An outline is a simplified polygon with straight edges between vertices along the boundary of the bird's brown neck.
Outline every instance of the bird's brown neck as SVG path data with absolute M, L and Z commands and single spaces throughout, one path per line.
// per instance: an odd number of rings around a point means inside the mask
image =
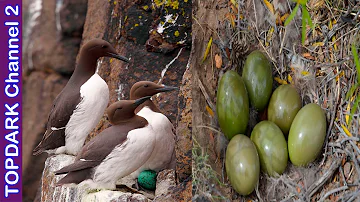
M 88 57 L 83 55 L 81 55 L 78 63 L 74 71 L 72 78 L 76 78 L 77 79 L 72 82 L 78 82 L 82 84 L 83 83 L 87 81 L 91 76 L 95 74 L 96 69 L 97 65 L 97 60 L 93 58 Z M 82 79 L 79 79 L 80 78 Z
M 124 126 L 129 127 L 132 129 L 140 128 L 145 127 L 148 123 L 146 119 L 140 116 L 136 115 L 133 116 L 133 117 L 129 119 L 125 122 L 117 122 L 113 123 L 116 125 L 120 125 Z
M 135 111 L 135 114 L 137 114 L 141 109 L 145 107 L 149 107 L 152 111 L 156 112 L 161 113 L 159 109 L 157 107 L 151 100 L 148 100 L 146 101 L 142 104 L 137 107 Z

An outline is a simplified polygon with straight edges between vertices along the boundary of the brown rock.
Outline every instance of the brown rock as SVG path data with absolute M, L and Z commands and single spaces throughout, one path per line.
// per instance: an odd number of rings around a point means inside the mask
M 24 26 L 28 29 L 24 46 L 24 61 L 28 61 L 24 65 L 23 69 L 27 72 L 36 70 L 49 71 L 55 71 L 61 74 L 68 75 L 72 73 L 75 67 L 75 59 L 79 49 L 85 16 L 87 1 L 85 0 L 78 1 L 72 0 L 68 0 L 64 1 L 63 5 L 59 5 L 56 0 L 50 0 L 48 1 L 42 1 L 42 6 L 39 11 L 39 15 L 34 23 L 36 23 L 34 27 L 31 30 L 28 24 Z
M 106 30 L 108 20 L 109 20 L 110 11 L 111 11 L 110 7 L 110 3 L 102 1 L 90 1 L 88 2 L 87 13 L 87 17 L 84 26 L 82 41 L 82 45 L 83 44 L 90 40 L 94 38 L 103 38 Z
M 167 54 L 175 50 L 176 48 L 181 47 L 186 45 L 190 45 L 191 41 L 192 4 L 192 1 L 173 1 L 173 2 L 161 5 L 156 4 L 152 7 L 151 7 L 154 13 L 161 13 L 158 15 L 156 15 L 152 24 L 152 31 L 150 32 L 150 36 L 146 43 L 146 47 L 148 51 L 155 52 L 159 52 Z
M 135 4 L 123 1 L 116 3 L 110 0 L 109 4 L 90 1 L 89 4 L 86 22 L 84 28 L 83 40 L 87 41 L 93 38 L 100 37 L 112 43 L 116 48 L 117 52 L 131 58 L 129 65 L 113 59 L 103 59 L 99 71 L 99 75 L 107 81 L 110 92 L 110 104 L 120 99 L 129 99 L 129 91 L 132 85 L 139 80 L 160 81 L 164 84 L 174 86 L 180 87 L 180 92 L 175 92 L 163 93 L 158 96 L 154 96 L 154 101 L 159 107 L 162 112 L 169 118 L 176 128 L 177 141 L 176 150 L 177 164 L 176 173 L 178 185 L 172 190 L 171 195 L 180 201 L 186 201 L 191 200 L 191 150 L 192 146 L 191 137 L 191 97 L 190 70 L 184 75 L 185 69 L 187 65 L 189 57 L 189 50 L 185 48 L 183 49 L 176 49 L 170 54 L 151 53 L 147 52 L 144 46 L 139 43 L 139 39 L 149 37 L 147 32 L 136 34 L 144 36 L 134 36 L 137 40 L 128 39 L 130 32 L 127 32 L 127 28 L 119 25 L 124 25 L 125 18 L 128 23 L 134 22 L 139 22 L 139 15 L 125 15 L 130 12 L 139 13 L 145 17 L 145 13 L 138 8 L 144 5 L 138 2 Z M 100 124 L 96 131 L 91 133 L 91 136 L 95 136 L 108 125 L 107 121 Z M 162 71 L 166 73 L 161 77 Z M 157 22 L 152 22 L 153 26 Z M 170 64 L 173 59 L 175 61 Z
M 193 74 L 192 81 L 192 137 L 199 147 L 204 148 L 201 152 L 195 152 L 193 158 L 202 158 L 206 156 L 205 162 L 192 165 L 194 170 L 198 172 L 202 172 L 202 167 L 205 163 L 210 165 L 206 174 L 193 176 L 198 183 L 200 188 L 194 190 L 194 193 L 199 195 L 197 201 L 206 201 L 211 199 L 207 196 L 212 194 L 211 190 L 217 190 L 220 192 L 215 195 L 223 195 L 229 198 L 233 198 L 226 194 L 228 191 L 226 187 L 221 185 L 208 173 L 211 172 L 219 174 L 226 179 L 223 174 L 224 172 L 223 160 L 225 155 L 226 144 L 222 135 L 215 132 L 211 129 L 220 130 L 215 116 L 210 116 L 205 107 L 211 103 L 215 107 L 217 85 L 220 72 L 219 68 L 213 68 L 211 58 L 215 56 L 209 54 L 208 59 L 202 62 L 204 52 L 211 36 L 214 40 L 218 40 L 218 36 L 212 34 L 211 30 L 218 30 L 218 22 L 223 20 L 224 12 L 229 12 L 224 9 L 215 9 L 215 5 L 208 1 L 193 2 L 193 11 L 197 17 L 197 21 L 207 25 L 206 32 L 202 31 L 203 27 L 198 24 L 194 23 L 192 28 L 193 40 L 193 44 L 191 53 L 190 68 Z M 205 97 L 199 86 L 202 84 L 204 87 L 208 97 Z M 220 52 L 219 47 L 213 45 L 213 53 Z M 229 62 L 225 57 L 223 63 Z M 201 188 L 204 188 L 201 193 L 199 193 Z M 213 183 L 215 187 L 210 187 Z M 215 112 L 214 107 L 211 111 Z M 209 128 L 202 127 L 209 126 Z
M 87 0 L 70 0 L 58 1 L 54 0 L 40 1 L 31 1 L 25 0 L 23 9 L 24 15 L 24 28 L 23 69 L 25 73 L 23 77 L 24 84 L 23 87 L 23 113 L 23 141 L 27 144 L 23 144 L 23 195 L 24 201 L 33 201 L 38 187 L 44 165 L 46 154 L 36 157 L 32 156 L 32 150 L 40 140 L 45 130 L 45 125 L 52 106 L 52 102 L 65 85 L 69 76 L 75 68 L 75 61 L 81 39 L 87 6 Z
M 187 179 L 191 176 L 192 168 L 191 169 L 192 157 L 192 136 L 191 132 L 192 126 L 192 96 L 191 94 L 192 84 L 191 80 L 192 76 L 190 69 L 187 69 L 184 74 L 182 81 L 182 84 L 180 88 L 178 109 L 179 113 L 177 119 L 177 123 L 178 127 L 177 127 L 176 156 L 177 161 L 176 168 L 177 178 L 177 182 L 182 182 Z
M 126 16 L 128 16 L 127 20 L 125 22 L 125 28 L 127 35 L 128 39 L 133 41 L 137 44 L 139 44 L 144 45 L 147 40 L 149 37 L 148 32 L 149 34 L 151 23 L 153 22 L 153 18 L 151 14 L 151 12 L 148 12 L 141 8 L 141 4 L 136 6 L 131 6 L 127 11 Z
M 56 182 L 57 182 L 66 175 L 55 175 L 54 172 L 74 162 L 75 157 L 68 155 L 61 154 L 59 155 L 54 155 L 50 157 L 46 160 L 42 178 L 41 183 L 41 202 L 56 201 L 80 201 L 82 196 L 85 191 L 78 187 L 73 185 L 65 186 L 55 186 Z
M 44 154 L 36 157 L 32 155 L 32 150 L 40 141 L 45 130 L 45 126 L 48 118 L 48 115 L 51 109 L 53 100 L 66 84 L 67 80 L 56 74 L 48 74 L 41 72 L 34 72 L 24 81 L 23 90 L 23 142 L 27 144 L 23 144 L 23 184 L 25 188 L 23 190 L 24 198 L 29 197 L 31 201 L 35 196 L 39 183 L 47 154 Z
M 86 201 L 101 202 L 105 201 L 120 202 L 126 201 L 143 202 L 147 202 L 149 201 L 147 197 L 141 194 L 124 192 L 120 191 L 104 190 L 94 190 L 90 189 L 86 183 L 77 185 L 72 184 L 61 186 L 56 186 L 56 182 L 57 182 L 65 175 L 54 175 L 54 171 L 58 170 L 70 164 L 74 161 L 75 157 L 68 155 L 61 154 L 59 155 L 54 155 L 50 157 L 46 160 L 41 185 L 42 192 L 41 193 L 41 202 L 56 201 L 69 202 Z
M 147 52 L 143 46 L 126 39 L 118 35 L 124 31 L 118 24 L 123 23 L 125 18 L 128 21 L 136 20 L 131 18 L 138 18 L 138 15 L 126 16 L 130 9 L 135 9 L 139 10 L 137 4 L 133 5 L 125 2 L 115 3 L 111 1 L 105 4 L 90 0 L 89 4 L 86 22 L 84 28 L 83 40 L 87 41 L 93 38 L 102 38 L 113 44 L 116 48 L 118 53 L 131 58 L 129 65 L 113 59 L 103 58 L 99 72 L 100 76 L 105 79 L 108 84 L 110 92 L 110 104 L 118 100 L 118 98 L 124 99 L 128 99 L 129 95 L 129 90 L 134 83 L 140 80 L 160 81 L 160 78 L 165 85 L 179 86 L 190 53 L 187 49 L 183 49 L 179 57 L 169 68 L 166 72 L 164 78 L 161 78 L 161 73 L 164 69 L 177 55 L 179 50 L 171 54 L 165 55 Z M 178 99 L 177 92 L 170 92 L 161 94 L 155 97 L 155 101 L 163 112 L 174 124 L 179 110 L 177 109 Z M 148 35 L 148 33 L 142 33 L 140 34 Z M 172 102 L 167 103 L 170 99 Z
M 192 199 L 192 185 L 191 176 L 189 179 L 182 182 L 175 186 L 170 187 L 168 192 L 165 194 L 160 195 L 155 197 L 154 202 L 170 202 L 174 201 L 179 202 L 179 201 L 184 202 L 191 201 Z
M 158 198 L 166 196 L 169 191 L 170 188 L 174 186 L 176 186 L 175 175 L 175 171 L 171 169 L 167 169 L 169 170 L 164 170 L 158 173 L 157 177 L 156 184 L 155 196 Z
M 85 22 L 87 9 L 87 0 L 63 0 L 63 4 L 60 9 L 60 13 L 56 15 L 59 16 L 60 20 L 61 30 L 63 38 L 69 37 L 70 38 L 75 38 L 75 37 L 80 39 L 82 38 L 83 28 Z

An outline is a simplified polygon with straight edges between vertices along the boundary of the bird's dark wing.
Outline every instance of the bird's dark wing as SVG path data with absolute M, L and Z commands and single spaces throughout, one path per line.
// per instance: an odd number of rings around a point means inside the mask
M 117 125 L 106 129 L 96 136 L 85 145 L 84 146 L 76 158 L 75 162 L 55 172 L 55 174 L 62 174 L 70 172 L 77 171 L 89 168 L 92 168 L 100 164 L 112 151 L 115 147 L 122 144 L 127 138 L 128 132 L 132 129 L 125 126 Z
M 85 169 L 94 167 L 99 164 L 99 162 L 91 161 L 85 161 L 79 160 L 81 161 L 77 161 L 72 164 L 69 165 L 59 170 L 54 172 L 56 175 L 65 174 L 71 172 L 83 170 Z
M 41 154 L 44 150 L 54 149 L 65 145 L 65 128 L 71 116 L 77 105 L 81 102 L 80 89 L 74 88 L 66 91 L 66 95 L 64 92 L 65 89 L 57 96 L 53 103 L 53 106 L 48 117 L 47 128 L 46 132 L 45 132 L 41 141 L 33 151 L 33 155 Z

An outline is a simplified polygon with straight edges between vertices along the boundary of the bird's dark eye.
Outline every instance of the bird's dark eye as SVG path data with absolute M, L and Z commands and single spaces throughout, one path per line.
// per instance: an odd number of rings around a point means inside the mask
M 102 45 L 102 48 L 107 48 L 107 46 L 106 45 Z
M 146 84 L 145 83 L 144 87 L 148 87 L 150 85 Z
M 123 108 L 121 107 L 117 108 L 121 110 Z

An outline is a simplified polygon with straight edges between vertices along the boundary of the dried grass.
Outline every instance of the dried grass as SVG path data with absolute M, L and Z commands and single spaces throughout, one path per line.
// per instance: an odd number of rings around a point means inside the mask
M 314 30 L 307 28 L 305 45 L 301 44 L 301 18 L 300 10 L 294 19 L 287 27 L 283 27 L 283 21 L 275 21 L 290 11 L 296 4 L 286 0 L 278 0 L 268 1 L 276 8 L 273 14 L 266 3 L 262 0 L 255 0 L 249 1 L 239 0 L 228 2 L 227 6 L 230 17 L 225 22 L 220 22 L 217 33 L 218 39 L 213 40 L 221 51 L 224 63 L 228 62 L 220 72 L 219 76 L 229 68 L 235 68 L 240 72 L 246 55 L 252 50 L 259 49 L 263 51 L 272 62 L 274 69 L 274 76 L 284 82 L 294 84 L 300 92 L 304 105 L 308 103 L 317 103 L 323 108 L 326 114 L 328 125 L 327 134 L 322 155 L 316 161 L 306 168 L 299 168 L 289 165 L 285 173 L 277 178 L 271 178 L 262 174 L 260 184 L 255 193 L 248 197 L 230 196 L 200 184 L 194 184 L 195 194 L 199 197 L 203 195 L 206 199 L 214 200 L 211 195 L 216 193 L 231 200 L 281 201 L 322 201 L 326 200 L 335 201 L 354 201 L 360 199 L 360 148 L 360 118 L 360 112 L 359 108 L 355 111 L 351 124 L 349 122 L 350 111 L 360 93 L 360 87 L 355 88 L 354 93 L 346 100 L 346 95 L 356 83 L 358 75 L 351 50 L 351 44 L 356 44 L 359 51 L 360 45 L 360 5 L 359 1 L 325 0 L 308 0 L 307 8 L 315 26 Z M 194 160 L 194 179 L 208 184 L 208 176 L 219 178 L 225 177 L 211 172 L 211 161 L 204 164 L 205 171 L 195 164 L 199 161 Z M 194 149 L 202 151 L 194 156 L 207 156 L 200 144 L 195 141 Z M 231 50 L 230 56 L 226 54 L 226 49 Z M 228 185 L 224 180 L 222 186 Z M 275 82 L 274 88 L 280 84 Z M 219 130 L 217 125 L 213 130 Z M 212 100 L 207 96 L 206 100 Z M 222 42 L 216 44 L 217 40 Z

